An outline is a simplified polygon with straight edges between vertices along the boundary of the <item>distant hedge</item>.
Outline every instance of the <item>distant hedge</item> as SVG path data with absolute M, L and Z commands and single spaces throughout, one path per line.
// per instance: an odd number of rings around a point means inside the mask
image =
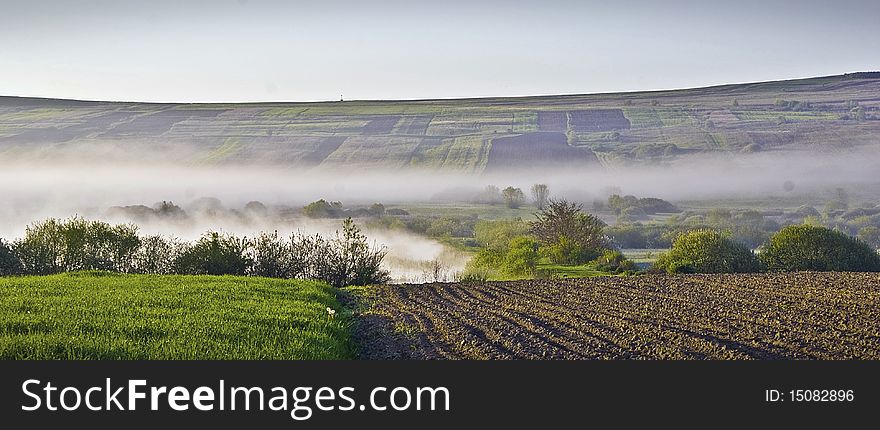
M 763 248 L 760 257 L 769 271 L 864 271 L 875 272 L 880 271 L 880 257 L 877 252 L 865 243 L 838 231 L 819 226 L 805 225 L 792 225 L 784 228 L 775 234 Z
M 670 250 L 659 257 L 653 268 L 656 271 L 664 271 L 668 273 L 747 273 L 758 272 L 762 269 L 760 262 L 751 250 L 745 246 L 733 240 L 726 234 L 714 230 L 702 229 L 680 234 Z

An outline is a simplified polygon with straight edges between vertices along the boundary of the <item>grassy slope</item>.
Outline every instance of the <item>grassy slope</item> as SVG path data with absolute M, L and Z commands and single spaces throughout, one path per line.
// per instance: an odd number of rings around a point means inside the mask
M 237 277 L 124 275 L 86 272 L 51 276 L 0 278 L 0 359 L 345 359 L 353 356 L 348 327 L 348 318 L 343 313 L 332 288 L 320 282 Z M 328 318 L 327 306 L 340 311 L 335 318 Z

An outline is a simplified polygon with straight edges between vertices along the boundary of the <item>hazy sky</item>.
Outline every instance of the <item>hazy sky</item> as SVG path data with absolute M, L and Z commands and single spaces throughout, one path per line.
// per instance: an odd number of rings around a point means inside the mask
M 363 99 L 434 98 L 603 92 L 691 87 L 715 84 L 814 76 L 880 69 L 880 1 L 684 1 L 462 1 L 222 0 L 204 1 L 0 0 L 0 95 L 151 101 L 225 101 L 304 100 Z

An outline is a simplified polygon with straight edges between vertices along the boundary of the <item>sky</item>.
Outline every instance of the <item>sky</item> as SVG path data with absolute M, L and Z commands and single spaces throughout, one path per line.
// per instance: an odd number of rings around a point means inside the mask
M 879 2 L 875 0 L 821 1 L 700 1 L 680 0 L 656 1 L 477 1 L 214 0 L 210 1 L 0 0 L 0 95 L 106 100 L 190 102 L 289 101 L 406 99 L 569 94 L 684 88 L 721 84 L 819 76 L 880 69 Z

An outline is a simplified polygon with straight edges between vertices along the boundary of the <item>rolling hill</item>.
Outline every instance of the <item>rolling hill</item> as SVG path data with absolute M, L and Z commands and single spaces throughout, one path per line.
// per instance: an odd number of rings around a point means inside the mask
M 320 103 L 175 104 L 81 101 L 9 97 L 0 97 L 0 158 L 8 160 L 94 159 L 109 160 L 157 160 L 190 165 L 265 164 L 307 168 L 357 167 L 402 169 L 411 168 L 473 173 L 509 168 L 543 167 L 561 164 L 573 168 L 667 162 L 696 153 L 803 150 L 844 151 L 851 147 L 880 144 L 880 73 L 855 73 L 846 75 L 679 90 L 606 94 L 445 100 L 324 102 Z

